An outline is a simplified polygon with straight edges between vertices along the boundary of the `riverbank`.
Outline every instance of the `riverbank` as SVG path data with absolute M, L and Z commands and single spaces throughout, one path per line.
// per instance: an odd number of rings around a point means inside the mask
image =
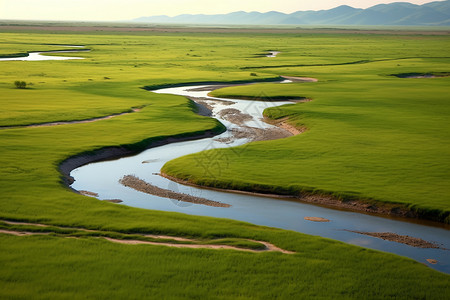
M 116 159 L 133 155 L 151 147 L 156 147 L 177 142 L 194 140 L 203 138 L 212 137 L 224 131 L 225 129 L 222 124 L 218 123 L 214 129 L 201 132 L 196 132 L 172 136 L 154 137 L 150 138 L 138 143 L 130 145 L 107 147 L 82 153 L 71 157 L 61 162 L 58 167 L 61 174 L 63 182 L 68 186 L 73 183 L 73 178 L 70 174 L 72 170 L 84 165 L 95 162 Z
M 313 101 L 307 103 L 266 109 L 264 113 L 267 119 L 284 121 L 298 128 L 308 129 L 304 135 L 266 144 L 251 144 L 238 155 L 228 150 L 217 150 L 217 155 L 226 156 L 230 162 L 226 168 L 213 172 L 214 180 L 199 180 L 203 170 L 199 168 L 190 168 L 184 172 L 182 168 L 195 162 L 205 163 L 200 154 L 169 162 L 165 170 L 170 175 L 187 180 L 194 178 L 199 183 L 221 188 L 274 193 L 293 196 L 308 194 L 331 195 L 341 202 L 358 201 L 377 208 L 382 214 L 405 215 L 415 218 L 450 224 L 450 211 L 448 207 L 448 177 L 443 175 L 448 172 L 447 153 L 442 153 L 441 149 L 447 149 L 448 139 L 443 138 L 448 134 L 430 128 L 446 127 L 441 116 L 447 109 L 439 93 L 430 90 L 425 94 L 424 85 L 412 85 L 412 80 L 382 78 L 379 82 L 395 81 L 396 85 L 385 91 L 377 88 L 378 81 L 364 78 L 358 86 L 352 85 L 353 89 L 349 92 L 337 82 L 295 83 L 282 85 L 270 84 L 251 86 L 228 87 L 210 93 L 214 97 L 255 99 L 254 95 L 263 95 L 264 99 L 290 99 L 297 95 Z M 422 80 L 437 90 L 445 85 L 445 77 Z M 437 116 L 425 118 L 424 111 Z M 428 126 L 419 126 L 416 120 Z M 419 101 L 426 96 L 428 102 Z M 344 83 L 352 84 L 353 78 Z M 329 85 L 330 91 L 323 87 Z M 424 139 L 430 144 L 423 144 Z
M 356 196 L 343 194 L 335 196 L 333 192 L 321 191 L 308 191 L 302 187 L 285 189 L 281 187 L 255 184 L 248 185 L 235 182 L 231 185 L 226 182 L 199 179 L 203 183 L 199 185 L 197 181 L 177 177 L 162 170 L 163 177 L 179 183 L 202 188 L 210 188 L 223 192 L 240 193 L 282 199 L 286 197 L 299 201 L 331 208 L 391 217 L 427 220 L 436 222 L 445 223 L 447 216 L 438 211 L 425 211 L 399 203 L 389 203 L 367 198 L 363 199 Z M 245 126 L 245 122 L 249 121 L 252 117 L 233 108 L 224 108 L 219 113 L 219 117 L 241 127 L 231 129 L 229 137 L 217 139 L 228 144 L 237 139 L 245 138 L 251 141 L 265 141 L 278 139 L 300 134 L 308 130 L 306 126 L 293 126 L 289 121 L 289 117 L 274 120 L 265 115 L 263 121 L 279 128 L 256 128 Z M 69 163 L 70 167 L 66 168 L 63 173 L 68 174 L 75 168 L 92 162 L 117 158 L 123 156 L 128 156 L 138 153 L 134 151 L 129 151 L 129 147 L 123 148 L 113 148 L 98 150 L 94 156 L 89 155 L 78 158 L 72 158 L 68 160 L 75 163 Z M 209 101 L 218 101 L 226 106 L 234 103 L 227 100 L 212 99 L 193 97 L 187 97 L 196 102 L 197 112 L 203 115 L 210 115 L 213 108 Z M 150 143 L 148 147 L 155 147 L 167 144 L 213 136 L 210 132 L 205 135 L 201 134 L 196 137 L 187 138 L 167 137 L 159 143 Z M 212 93 L 216 90 L 225 87 L 242 86 L 242 83 L 233 84 L 214 83 L 214 85 L 191 89 L 187 91 L 207 92 Z M 317 82 L 315 78 L 293 77 L 280 77 L 301 82 Z M 71 184 L 74 180 L 66 175 L 66 183 Z M 173 86 L 181 87 L 180 83 Z M 248 81 L 245 85 L 251 84 Z
M 181 184 L 201 188 L 205 188 L 222 192 L 273 198 L 295 200 L 303 202 L 331 208 L 373 214 L 377 215 L 404 218 L 410 218 L 421 219 L 418 214 L 407 207 L 403 207 L 400 205 L 380 203 L 378 202 L 367 202 L 359 200 L 350 200 L 346 201 L 330 195 L 322 194 L 302 193 L 301 195 L 270 193 L 268 187 L 253 186 L 246 190 L 221 188 L 219 183 L 215 182 L 214 186 L 204 185 L 198 185 L 195 181 L 185 180 L 172 176 L 164 172 L 159 173 L 163 177 Z
M 234 180 L 232 184 L 203 178 L 198 179 L 201 183 L 195 180 L 180 178 L 166 170 L 161 172 L 164 177 L 182 184 L 205 188 L 210 188 L 225 192 L 243 193 L 261 196 L 268 196 L 274 198 L 292 197 L 299 201 L 339 209 L 373 214 L 383 216 L 426 220 L 445 224 L 450 222 L 448 213 L 437 210 L 420 209 L 414 206 L 400 203 L 392 203 L 380 201 L 375 198 L 359 198 L 355 195 L 343 193 L 336 197 L 332 191 L 305 191 L 304 187 L 292 188 L 287 188 L 264 185 L 240 183 Z M 233 136 L 248 138 L 251 141 L 264 141 L 284 138 L 293 135 L 298 135 L 308 130 L 307 126 L 293 126 L 290 117 L 270 118 L 275 115 L 264 115 L 263 121 L 289 133 L 288 135 L 269 129 L 254 128 L 245 130 L 232 129 Z M 223 84 L 204 87 L 196 90 L 208 92 L 208 96 L 230 99 L 243 99 L 261 101 L 276 101 L 289 100 L 293 102 L 311 102 L 310 98 L 301 97 L 283 96 L 272 97 L 268 96 L 260 97 L 250 97 L 235 95 L 223 92 L 222 88 L 243 87 L 249 86 L 248 84 L 224 85 Z M 251 117 L 231 109 L 223 109 L 220 114 L 231 122 L 242 126 Z M 279 76 L 284 79 L 299 83 L 306 82 L 315 83 L 319 81 L 315 78 Z M 189 97 L 197 102 L 203 101 L 203 98 Z

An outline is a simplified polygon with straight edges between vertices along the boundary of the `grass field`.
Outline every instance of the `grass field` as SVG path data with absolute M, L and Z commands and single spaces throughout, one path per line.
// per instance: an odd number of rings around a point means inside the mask
M 372 45 L 370 40 L 361 42 L 362 48 L 349 51 L 348 45 L 326 45 L 313 52 L 320 57 L 311 63 L 304 58 L 298 58 L 300 67 L 262 68 L 252 69 L 269 71 L 281 75 L 299 75 L 316 77 L 320 81 L 315 83 L 265 84 L 225 88 L 212 92 L 213 96 L 235 98 L 241 96 L 251 99 L 261 97 L 276 99 L 300 97 L 310 98 L 314 101 L 265 110 L 265 116 L 275 119 L 288 118 L 293 125 L 310 128 L 308 132 L 298 136 L 273 142 L 262 142 L 243 146 L 240 150 L 223 149 L 213 157 L 226 157 L 229 163 L 226 167 L 215 170 L 212 178 L 204 178 L 205 171 L 201 166 L 209 163 L 201 160 L 212 155 L 195 154 L 175 160 L 167 164 L 164 169 L 168 174 L 198 183 L 217 187 L 299 195 L 304 192 L 330 194 L 340 199 L 358 199 L 373 203 L 387 203 L 406 206 L 423 217 L 450 223 L 450 201 L 448 193 L 450 184 L 450 126 L 448 120 L 450 106 L 447 95 L 450 90 L 450 81 L 448 77 L 430 78 L 400 78 L 390 75 L 408 73 L 445 73 L 450 67 L 450 60 L 438 45 L 410 37 L 400 42 L 385 38 L 378 46 Z M 406 48 L 409 57 L 400 54 L 400 50 Z M 437 40 L 444 45 L 450 45 L 449 40 Z M 350 57 L 344 57 L 340 50 L 349 52 Z M 346 65 L 345 60 L 359 63 Z M 326 55 L 323 51 L 331 52 L 332 56 Z M 430 50 L 424 55 L 424 47 Z M 359 57 L 358 52 L 365 54 Z
M 225 33 L 103 32 L 89 34 L 40 32 L 36 29 L 34 33 L 1 33 L 0 38 L 0 57 L 33 50 L 61 49 L 57 45 L 84 45 L 93 51 L 75 54 L 87 59 L 74 61 L 0 62 L 0 99 L 2 106 L 0 126 L 20 125 L 91 118 L 127 111 L 134 107 L 144 107 L 140 112 L 92 123 L 33 128 L 0 129 L 0 219 L 43 223 L 49 225 L 109 231 L 118 236 L 131 233 L 148 233 L 197 238 L 214 243 L 216 239 L 239 244 L 240 238 L 267 241 L 296 254 L 266 253 L 244 253 L 232 250 L 178 249 L 162 246 L 114 244 L 89 235 L 69 239 L 50 229 L 50 236 L 16 236 L 0 233 L 0 298 L 14 299 L 83 298 L 251 299 L 300 298 L 349 299 L 411 298 L 443 299 L 449 294 L 450 277 L 409 259 L 298 233 L 262 227 L 235 221 L 138 209 L 100 201 L 73 193 L 63 185 L 57 166 L 68 157 L 109 146 L 123 145 L 137 151 L 166 136 L 198 135 L 208 130 L 221 130 L 221 126 L 213 120 L 194 114 L 191 103 L 183 97 L 152 94 L 141 87 L 191 82 L 248 80 L 272 78 L 282 75 L 317 77 L 321 81 L 316 84 L 260 85 L 265 94 L 272 96 L 292 95 L 313 97 L 315 101 L 265 112 L 272 117 L 290 116 L 293 123 L 306 125 L 310 130 L 302 136 L 248 146 L 235 161 L 255 155 L 259 160 L 246 161 L 246 171 L 256 184 L 265 184 L 268 174 L 275 185 L 283 186 L 283 178 L 273 173 L 260 175 L 261 155 L 269 155 L 272 170 L 282 166 L 288 153 L 314 167 L 314 174 L 303 175 L 302 187 L 344 194 L 332 172 L 350 160 L 341 154 L 346 146 L 355 163 L 339 175 L 342 184 L 348 191 L 352 173 L 358 172 L 358 180 L 349 191 L 386 202 L 403 192 L 433 195 L 427 203 L 420 203 L 417 196 L 411 204 L 430 206 L 445 212 L 449 208 L 444 195 L 448 169 L 446 109 L 447 78 L 418 81 L 388 77 L 391 73 L 431 71 L 448 71 L 448 59 L 438 59 L 449 44 L 448 36 L 409 35 L 405 36 L 320 34 Z M 390 171 L 401 164 L 397 160 L 403 160 L 416 181 L 406 178 L 412 191 L 408 191 L 398 174 Z M 351 65 L 336 65 L 352 61 L 403 58 L 407 56 L 417 58 Z M 264 68 L 270 65 L 334 64 L 336 66 Z M 217 91 L 231 95 L 256 93 L 249 88 Z M 274 49 L 283 51 L 276 59 L 261 57 L 261 53 Z M 377 174 L 365 174 L 388 167 L 389 178 L 381 180 Z M 14 89 L 14 80 L 25 80 L 30 88 L 24 90 Z M 169 164 L 168 169 L 182 168 L 188 157 Z M 186 176 L 202 175 L 199 169 L 192 166 Z M 430 157 L 425 168 L 416 158 L 424 158 L 427 151 Z M 388 153 L 385 141 L 400 148 Z M 304 148 L 303 142 L 312 147 L 300 155 L 296 148 Z M 334 143 L 323 150 L 324 138 Z M 379 188 L 387 182 L 391 187 L 386 192 Z M 243 170 L 232 162 L 229 170 Z M 418 100 L 419 96 L 427 99 L 429 106 Z M 249 184 L 235 175 L 241 184 Z M 320 163 L 317 154 L 325 158 Z

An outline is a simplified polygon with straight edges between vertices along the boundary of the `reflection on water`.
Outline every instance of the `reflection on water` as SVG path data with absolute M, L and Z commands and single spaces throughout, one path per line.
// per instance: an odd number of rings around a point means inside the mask
M 231 136 L 228 131 L 217 137 L 177 143 L 149 149 L 137 155 L 116 160 L 94 163 L 73 170 L 71 174 L 76 180 L 71 187 L 77 190 L 85 190 L 98 193 L 100 199 L 121 199 L 125 205 L 155 210 L 178 212 L 194 215 L 208 216 L 233 219 L 260 225 L 280 228 L 330 238 L 352 244 L 393 253 L 412 258 L 440 271 L 450 273 L 450 251 L 439 249 L 423 249 L 359 234 L 345 230 L 368 232 L 391 232 L 403 235 L 407 235 L 437 243 L 445 248 L 450 248 L 450 235 L 447 229 L 406 222 L 364 214 L 331 209 L 290 200 L 276 199 L 257 196 L 221 192 L 181 185 L 158 175 L 162 166 L 168 161 L 178 157 L 207 149 L 224 148 L 246 144 L 247 139 L 235 139 L 229 144 L 220 142 L 218 138 Z M 183 202 L 142 193 L 118 184 L 119 179 L 130 173 L 154 185 L 175 191 L 230 204 L 229 208 L 213 207 Z M 254 117 L 245 125 L 266 128 L 271 126 L 260 120 L 263 109 L 269 106 L 275 106 L 289 103 L 233 100 L 233 104 L 223 104 L 216 98 L 209 98 L 214 102 L 212 114 L 230 129 L 238 126 L 220 118 L 219 112 L 226 108 L 235 108 Z M 176 94 L 199 98 L 207 98 L 208 91 L 191 91 L 199 87 L 191 86 L 158 90 L 153 92 Z M 304 220 L 305 217 L 321 217 L 331 220 L 327 223 L 320 223 Z M 226 168 L 227 157 L 222 157 L 222 165 L 204 166 L 206 176 L 209 168 Z M 434 259 L 439 262 L 435 265 L 431 265 L 425 259 Z

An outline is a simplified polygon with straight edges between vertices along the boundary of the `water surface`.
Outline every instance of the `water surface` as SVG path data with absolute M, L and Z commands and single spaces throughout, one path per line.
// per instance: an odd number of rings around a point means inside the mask
M 40 52 L 29 52 L 27 56 L 19 57 L 4 58 L 0 58 L 0 61 L 35 61 L 58 60 L 68 60 L 85 59 L 82 57 L 74 57 L 54 56 L 46 55 L 44 54 L 61 53 L 68 53 L 86 51 L 90 51 L 87 49 L 79 50 L 81 49 L 77 50 L 60 50 Z M 84 48 L 84 46 L 61 45 L 59 46 L 64 47 Z
M 218 139 L 232 136 L 230 130 L 219 136 L 192 141 L 181 142 L 149 149 L 137 155 L 116 160 L 89 164 L 73 170 L 70 175 L 76 179 L 72 186 L 75 190 L 85 190 L 98 193 L 98 199 L 122 199 L 124 205 L 155 210 L 178 212 L 194 215 L 218 217 L 250 222 L 254 224 L 286 229 L 333 239 L 351 244 L 393 253 L 412 258 L 440 271 L 450 273 L 450 251 L 441 249 L 423 249 L 388 241 L 347 231 L 382 232 L 390 232 L 419 238 L 436 243 L 450 250 L 450 235 L 448 230 L 442 227 L 419 224 L 365 214 L 339 210 L 288 200 L 215 191 L 181 185 L 158 175 L 162 166 L 168 161 L 181 156 L 209 149 L 233 147 L 247 143 L 248 139 L 236 139 L 229 143 L 222 142 Z M 203 86 L 190 86 L 163 89 L 152 92 L 175 94 L 198 98 L 209 98 L 208 103 L 213 106 L 212 114 L 230 129 L 238 126 L 220 118 L 219 111 L 228 108 L 236 108 L 254 118 L 244 125 L 261 128 L 268 128 L 272 126 L 261 121 L 262 111 L 268 107 L 288 104 L 291 102 L 270 102 L 239 100 L 232 100 L 233 104 L 219 100 L 231 100 L 207 97 L 207 91 L 199 91 Z M 142 193 L 123 186 L 117 181 L 125 175 L 134 175 L 156 186 L 167 189 L 230 204 L 229 208 L 215 207 L 183 202 Z M 208 176 L 208 170 L 227 167 L 227 158 L 222 156 L 221 165 L 204 165 L 205 176 Z M 321 217 L 331 220 L 327 223 L 318 223 L 305 220 L 304 217 Z M 439 262 L 435 265 L 429 264 L 425 259 L 434 259 Z

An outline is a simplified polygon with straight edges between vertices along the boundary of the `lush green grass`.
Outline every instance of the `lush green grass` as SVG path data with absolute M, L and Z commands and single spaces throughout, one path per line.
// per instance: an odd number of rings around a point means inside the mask
M 0 62 L 0 98 L 2 106 L 0 124 L 4 126 L 90 118 L 125 111 L 133 107 L 146 106 L 141 112 L 93 123 L 36 128 L 0 129 L 0 219 L 19 220 L 116 232 L 120 234 L 149 233 L 209 239 L 224 239 L 228 242 L 253 246 L 238 239 L 250 239 L 268 241 L 284 249 L 299 252 L 293 255 L 273 253 L 243 253 L 229 250 L 175 249 L 159 246 L 117 245 L 92 237 L 69 239 L 58 236 L 16 237 L 0 234 L 0 297 L 5 298 L 158 298 L 228 298 L 235 299 L 312 298 L 444 298 L 448 293 L 450 278 L 414 261 L 325 239 L 233 221 L 138 209 L 109 203 L 75 194 L 62 185 L 57 167 L 61 161 L 76 154 L 114 145 L 130 145 L 136 149 L 165 136 L 196 134 L 221 128 L 215 121 L 195 115 L 189 102 L 183 97 L 151 94 L 140 87 L 188 82 L 250 80 L 256 78 L 240 67 L 282 64 L 341 62 L 371 58 L 364 51 L 372 49 L 374 58 L 390 57 L 390 48 L 418 49 L 421 55 L 437 56 L 448 40 L 444 37 L 403 37 L 395 39 L 379 36 L 236 34 L 153 34 L 129 35 L 101 34 L 89 35 L 67 34 L 17 34 L 5 33 L 0 36 L 0 56 L 31 50 L 50 50 L 56 47 L 41 44 L 65 44 L 86 45 L 92 52 L 75 54 L 88 59 L 74 61 Z M 345 119 L 363 111 L 355 97 L 326 98 L 335 94 L 351 95 L 353 89 L 363 89 L 358 85 L 344 88 L 340 83 L 326 80 L 349 80 L 365 76 L 389 83 L 405 81 L 370 74 L 370 64 L 346 66 L 347 73 L 338 74 L 337 67 L 329 68 L 332 74 L 315 67 L 307 68 L 256 70 L 259 79 L 273 78 L 279 75 L 309 75 L 319 77 L 331 90 L 319 92 L 313 85 L 285 85 L 297 94 L 315 97 L 317 101 L 272 112 L 275 117 L 291 113 L 312 129 L 303 137 L 272 142 L 282 156 L 292 149 L 292 145 L 282 143 L 312 136 L 319 140 L 322 126 L 332 126 L 326 117 L 337 113 L 343 116 L 333 124 L 356 130 L 356 125 Z M 277 59 L 263 58 L 255 55 L 270 49 L 280 49 L 284 53 Z M 32 88 L 24 90 L 14 89 L 14 80 L 33 82 Z M 259 143 L 244 150 L 260 156 L 265 143 Z M 277 85 L 263 84 L 269 93 L 281 94 Z M 297 115 L 303 107 L 310 107 L 309 119 Z M 247 174 L 255 177 L 258 172 L 256 161 Z M 424 41 L 438 49 L 431 51 L 420 47 Z M 411 65 L 400 69 L 406 72 L 419 71 Z M 373 49 L 381 41 L 386 44 L 384 50 Z M 437 111 L 445 112 L 437 108 L 424 111 L 435 116 Z M 321 113 L 325 125 L 320 125 L 321 119 L 312 117 Z M 311 104 L 323 102 L 322 110 Z M 312 156 L 327 152 L 323 151 L 306 153 Z M 405 54 L 393 49 L 392 56 Z M 439 60 L 435 60 L 435 69 L 443 63 Z M 334 56 L 329 57 L 330 49 L 336 49 Z M 429 141 L 430 150 L 436 145 Z M 354 71 L 365 70 L 365 75 Z M 347 46 L 341 46 L 343 37 Z
M 353 198 L 407 205 L 422 216 L 450 223 L 450 124 L 447 119 L 450 114 L 450 103 L 447 96 L 450 91 L 450 78 L 403 79 L 388 75 L 412 72 L 443 72 L 450 69 L 450 58 L 416 58 L 392 61 L 374 62 L 365 64 L 295 68 L 296 74 L 317 77 L 320 81 L 316 83 L 264 84 L 226 88 L 214 91 L 212 95 L 222 97 L 271 98 L 308 97 L 314 101 L 265 110 L 265 115 L 274 119 L 288 117 L 293 125 L 308 127 L 309 131 L 299 136 L 277 141 L 255 143 L 241 147 L 240 151 L 224 149 L 211 157 L 226 158 L 227 162 L 223 168 L 212 170 L 213 177 L 204 178 L 204 165 L 215 165 L 219 163 L 202 161 L 212 155 L 195 154 L 169 162 L 164 169 L 168 174 L 205 185 L 246 190 L 256 190 L 298 195 L 303 191 L 332 194 L 342 199 Z M 278 74 L 292 74 L 294 69 L 276 69 Z M 424 44 L 409 55 L 419 55 L 428 44 Z M 430 56 L 445 56 L 443 52 L 430 50 Z M 398 50 L 394 47 L 387 57 L 395 57 Z M 389 43 L 380 43 L 380 48 L 393 46 Z
M 83 239 L 74 240 L 40 236 L 24 237 L 4 236 L 0 245 L 2 270 L 0 277 L 3 283 L 2 294 L 3 298 L 30 298 L 37 299 L 60 298 L 82 299 L 87 297 L 96 299 L 151 298 L 178 299 L 272 299 L 276 298 L 293 299 L 319 298 L 342 299 L 409 299 L 413 298 L 444 299 L 449 291 L 449 280 L 437 273 L 409 260 L 332 242 L 303 236 L 299 234 L 279 232 L 281 239 L 300 238 L 304 243 L 303 247 L 297 242 L 300 253 L 296 255 L 273 253 L 243 253 L 229 250 L 175 249 L 162 246 L 128 245 L 116 245 L 103 240 Z M 345 255 L 336 260 L 336 251 Z

